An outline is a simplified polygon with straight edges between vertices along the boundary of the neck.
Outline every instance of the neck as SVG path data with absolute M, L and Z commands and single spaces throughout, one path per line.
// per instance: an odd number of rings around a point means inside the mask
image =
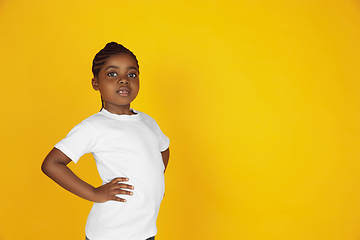
M 130 105 L 126 106 L 116 107 L 117 108 L 106 106 L 105 104 L 104 109 L 111 113 L 119 115 L 131 115 L 136 114 L 130 109 Z

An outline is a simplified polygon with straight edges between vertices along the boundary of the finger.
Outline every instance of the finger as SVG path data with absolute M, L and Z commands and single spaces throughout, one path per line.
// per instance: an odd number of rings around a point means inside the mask
M 114 196 L 114 198 L 112 200 L 120 202 L 124 202 L 124 203 L 128 200 Z
M 119 182 L 116 186 L 116 188 L 128 189 L 132 189 L 133 191 L 134 187 L 134 186 L 127 184 L 122 184 L 120 183 L 119 185 Z
M 133 195 L 133 192 L 120 189 L 119 189 L 115 191 L 114 190 L 114 194 L 118 194 L 129 195 Z
M 111 182 L 111 183 L 115 183 L 129 181 L 129 179 L 125 177 L 117 177 L 119 178 L 114 178 Z

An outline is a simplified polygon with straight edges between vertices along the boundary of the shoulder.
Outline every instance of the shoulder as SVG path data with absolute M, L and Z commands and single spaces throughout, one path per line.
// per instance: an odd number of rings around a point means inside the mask
M 68 135 L 78 134 L 83 135 L 89 136 L 92 135 L 98 135 L 97 126 L 100 121 L 101 123 L 101 117 L 98 112 L 97 114 L 92 115 L 87 118 L 83 120 L 72 128 Z
M 90 125 L 95 128 L 96 128 L 97 125 L 101 124 L 107 120 L 108 118 L 101 113 L 101 112 L 97 112 L 99 113 L 94 114 L 83 120 L 80 124 L 84 124 Z
M 143 118 L 148 119 L 152 119 L 149 115 L 143 112 L 136 110 L 133 109 L 133 110 L 137 115 L 138 113 L 140 117 Z
M 140 117 L 142 121 L 157 125 L 157 124 L 154 118 L 153 118 L 149 115 L 143 112 L 134 110 L 137 114 L 139 114 Z

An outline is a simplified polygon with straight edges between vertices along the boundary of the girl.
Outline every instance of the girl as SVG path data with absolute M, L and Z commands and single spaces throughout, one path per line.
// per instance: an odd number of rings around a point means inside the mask
M 46 157 L 42 165 L 42 170 L 45 174 L 62 187 L 80 197 L 95 202 L 87 219 L 85 231 L 87 239 L 94 240 L 138 240 L 153 239 L 157 232 L 156 221 L 161 201 L 164 194 L 164 174 L 169 158 L 169 140 L 161 131 L 158 125 L 150 116 L 130 108 L 130 104 L 137 96 L 139 89 L 139 65 L 136 57 L 130 50 L 119 44 L 111 41 L 94 57 L 92 69 L 93 74 L 92 85 L 95 90 L 100 92 L 102 103 L 102 108 L 100 112 L 86 119 L 72 129 L 66 137 L 58 143 L 54 147 Z M 103 185 L 97 187 L 93 187 L 76 176 L 66 165 L 72 161 L 76 163 L 82 155 L 89 152 L 93 153 Z

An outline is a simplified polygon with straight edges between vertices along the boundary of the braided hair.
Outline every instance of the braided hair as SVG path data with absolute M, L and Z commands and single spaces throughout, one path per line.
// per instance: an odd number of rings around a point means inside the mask
M 105 47 L 98 52 L 95 56 L 93 60 L 92 68 L 92 72 L 94 77 L 98 77 L 101 67 L 103 66 L 107 59 L 113 55 L 120 54 L 128 54 L 134 58 L 136 62 L 138 68 L 139 70 L 139 66 L 138 61 L 135 55 L 128 49 L 122 45 L 115 42 L 108 42 Z M 104 108 L 104 103 L 102 98 L 101 97 L 102 104 L 102 108 Z
M 139 67 L 138 61 L 135 55 L 128 49 L 122 45 L 115 42 L 109 42 L 111 43 L 107 43 L 105 47 L 98 52 L 95 56 L 93 60 L 92 68 L 92 72 L 94 76 L 94 77 L 98 77 L 99 72 L 101 68 L 104 64 L 105 62 L 110 56 L 118 54 L 128 54 L 134 58 L 136 62 L 138 69 Z

